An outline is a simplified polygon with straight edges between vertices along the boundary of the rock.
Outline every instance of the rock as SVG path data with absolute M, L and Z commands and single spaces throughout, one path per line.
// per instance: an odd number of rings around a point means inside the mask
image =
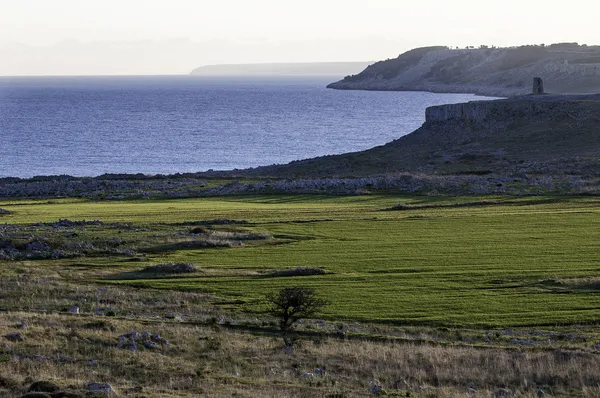
M 17 323 L 17 328 L 20 329 L 27 329 L 28 327 L 28 323 L 24 320 L 20 320 L 18 324 Z
M 78 314 L 80 313 L 80 308 L 77 306 L 72 306 L 74 307 L 70 307 L 67 312 L 69 313 Z
M 324 367 L 319 368 L 315 368 L 315 374 L 322 375 L 320 376 L 325 376 L 326 374 L 326 367 L 322 366 Z
M 158 334 L 152 334 L 150 338 L 152 342 L 158 343 L 164 345 L 169 345 L 169 342 L 164 338 L 163 338 Z
M 10 333 L 5 336 L 6 339 L 12 342 L 19 342 L 24 341 L 24 336 L 20 333 Z
M 133 340 L 137 340 L 141 338 L 141 334 L 139 332 L 135 331 L 128 333 L 121 336 L 118 338 L 125 338 Z
M 119 336 L 117 344 L 117 348 L 122 348 L 127 344 L 129 340 L 124 336 Z
M 379 383 L 377 380 L 371 379 L 370 381 L 370 385 L 369 392 L 375 395 L 379 395 L 383 393 L 383 387 Z
M 512 390 L 504 388 L 499 388 L 496 393 L 495 396 L 496 397 L 501 397 L 514 396 L 514 394 Z
M 314 375 L 315 374 L 306 372 L 304 373 L 299 377 L 306 378 L 314 378 Z
M 156 344 L 154 342 L 150 341 L 147 341 L 143 343 L 143 346 L 147 349 L 154 349 L 156 348 Z
M 106 384 L 91 382 L 92 383 L 88 383 L 86 389 L 89 391 L 99 392 L 108 393 L 113 393 L 115 392 L 111 385 L 107 383 Z
M 44 251 L 51 251 L 52 249 L 46 244 L 42 242 L 38 241 L 34 241 L 29 243 L 26 245 L 26 250 L 29 251 L 41 252 Z
M 11 212 L 7 210 L 0 208 L 0 215 L 6 215 L 11 214 Z
M 31 384 L 31 385 L 28 390 L 30 392 L 47 392 L 51 393 L 56 392 L 60 390 L 60 387 L 54 383 L 49 381 L 38 381 Z

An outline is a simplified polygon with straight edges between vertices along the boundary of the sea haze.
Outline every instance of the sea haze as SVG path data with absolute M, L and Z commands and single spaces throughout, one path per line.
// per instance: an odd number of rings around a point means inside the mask
M 77 176 L 94 176 L 106 173 L 136 173 L 159 174 L 254 167 L 325 155 L 356 151 L 383 144 L 413 131 L 423 123 L 425 108 L 434 105 L 483 99 L 472 95 L 407 92 L 337 91 L 324 88 L 333 78 L 214 78 L 187 76 L 170 77 L 60 77 L 0 78 L 0 176 L 30 177 L 37 175 L 67 174 Z

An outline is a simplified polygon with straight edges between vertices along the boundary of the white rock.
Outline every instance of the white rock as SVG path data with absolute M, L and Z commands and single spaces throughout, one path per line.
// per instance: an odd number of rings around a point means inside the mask
M 68 312 L 71 313 L 75 314 L 79 314 L 80 312 L 80 308 L 78 306 L 74 306 L 70 308 L 69 308 Z

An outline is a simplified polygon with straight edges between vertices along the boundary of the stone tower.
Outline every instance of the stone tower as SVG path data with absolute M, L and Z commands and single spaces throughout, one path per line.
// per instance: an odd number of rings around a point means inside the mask
M 544 94 L 544 87 L 542 78 L 538 77 L 535 77 L 533 80 L 533 92 L 531 92 L 535 95 Z

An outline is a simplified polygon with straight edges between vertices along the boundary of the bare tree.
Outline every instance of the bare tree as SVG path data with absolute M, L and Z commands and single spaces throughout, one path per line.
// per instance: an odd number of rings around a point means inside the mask
M 301 287 L 288 287 L 268 295 L 266 300 L 270 303 L 268 313 L 279 319 L 279 326 L 285 343 L 287 347 L 293 346 L 293 340 L 289 338 L 288 334 L 292 331 L 300 319 L 312 318 L 326 306 L 327 302 L 317 296 L 315 290 L 311 288 Z

